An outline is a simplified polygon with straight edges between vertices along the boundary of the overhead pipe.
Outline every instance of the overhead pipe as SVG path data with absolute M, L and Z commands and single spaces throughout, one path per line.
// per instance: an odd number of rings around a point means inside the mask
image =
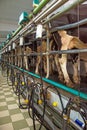
M 30 13 L 29 18 L 31 19 L 33 17 L 33 13 L 35 16 L 47 3 L 51 0 L 42 0 L 38 6 L 38 7 L 35 8 L 32 15 L 32 13 Z M 13 34 L 14 37 L 21 29 L 21 31 L 20 34 L 21 32 L 20 36 L 21 35 L 23 31 L 24 34 L 24 30 L 25 32 L 30 26 L 31 28 L 30 24 L 31 24 L 36 21 L 34 20 L 38 18 L 35 18 L 38 16 L 36 16 L 28 25 L 27 24 L 22 32 L 21 28 L 22 30 L 23 26 L 24 25 L 19 26 L 19 27 Z M 66 2 L 68 0 L 62 0 L 61 2 L 61 0 L 55 4 L 57 5 L 56 6 L 57 8 Z M 53 10 L 51 10 L 51 13 L 55 8 L 56 10 L 55 6 Z M 44 18 L 46 15 L 45 13 Z M 58 5 L 56 4 L 58 3 Z M 50 13 L 50 11 L 48 12 Z M 40 14 L 40 16 L 41 16 L 41 15 Z
M 38 6 L 33 10 L 33 14 L 35 15 L 41 11 L 41 9 L 51 0 L 42 0 Z
M 32 13 L 30 13 L 29 17 L 30 19 L 34 16 L 32 15 L 34 14 L 35 16 L 47 3 L 51 0 L 42 0 L 38 6 L 33 10 L 33 12 L 33 14 L 32 14 Z M 20 26 L 19 27 L 13 34 L 14 37 L 23 27 L 22 25 Z M 24 30 L 25 30 L 25 29 L 24 28 Z
M 14 37 L 23 27 L 23 25 L 20 25 L 17 29 L 13 34 L 12 36 Z
M 78 22 L 77 22 L 70 24 L 58 27 L 52 29 L 51 32 L 51 33 L 59 30 L 62 30 L 75 28 L 78 26 L 80 26 L 86 24 L 87 24 L 87 18 L 82 20 L 81 20 Z
M 37 14 L 34 19 L 36 19 L 42 15 L 46 10 L 54 4 L 56 4 L 54 3 L 58 0 L 56 0 L 52 1 L 52 2 L 47 5 L 49 6 L 45 6 L 42 11 Z M 29 14 L 29 19 L 33 18 L 33 12 Z
M 39 16 L 40 18 L 40 19 L 45 17 L 46 15 L 45 13 L 43 17 L 43 14 L 45 11 L 45 10 L 49 10 L 47 9 L 52 6 L 51 5 L 50 3 L 50 7 L 48 4 L 48 7 L 44 10 L 44 12 L 42 11 L 41 10 L 42 13 L 36 14 L 38 15 L 34 17 L 29 23 L 29 24 L 26 25 L 24 29 L 20 31 L 20 35 L 30 28 L 32 26 L 30 25 L 37 22 L 39 22 Z M 53 10 L 50 10 L 52 13 L 53 11 L 54 10 L 66 2 L 68 0 L 59 0 L 61 1 L 57 2 L 56 3 Z M 30 20 L 33 16 L 33 13 L 32 12 L 29 16 Z M 37 9 L 39 6 L 38 4 L 38 6 Z M 40 3 L 41 3 L 41 2 L 40 1 Z M 36 9 L 36 8 L 35 7 L 35 9 Z M 48 12 L 46 12 L 46 13 L 47 13 Z M 50 13 L 50 12 L 49 11 L 49 13 Z M 38 21 L 37 20 L 38 18 Z
M 47 16 L 55 10 L 57 9 L 66 2 L 69 0 L 58 0 L 56 1 L 52 1 L 51 4 L 48 5 L 47 8 L 43 9 L 35 18 L 35 23 L 39 23 L 37 22 L 43 19 L 43 18 Z
M 30 13 L 28 17 L 29 17 L 29 20 L 33 18 L 33 13 Z
M 69 88 L 69 87 L 60 83 L 52 81 L 52 80 L 46 78 L 42 78 L 43 82 L 44 80 L 45 82 L 50 84 L 57 88 L 61 89 L 72 94 L 81 98 L 85 100 L 87 100 L 87 94 L 84 93 L 73 89 L 74 88 Z M 23 69 L 18 67 L 14 65 L 8 64 L 9 65 L 17 69 L 30 75 L 36 78 L 40 79 L 41 77 L 38 75 Z
M 61 16 L 65 13 L 71 9 L 75 7 L 79 4 L 83 3 L 83 2 L 87 0 L 78 0 L 70 1 L 72 0 L 68 1 L 64 7 L 63 6 L 58 9 L 60 10 L 57 10 L 57 13 L 55 15 L 43 22 L 43 24 L 45 24 L 56 18 L 60 17 Z M 61 8 L 62 8 L 62 9 L 61 10 Z

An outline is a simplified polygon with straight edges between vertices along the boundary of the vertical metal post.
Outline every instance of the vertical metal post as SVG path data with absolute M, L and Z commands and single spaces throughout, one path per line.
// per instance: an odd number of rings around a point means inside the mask
M 49 76 L 49 27 L 48 26 L 50 25 L 47 25 L 47 51 L 48 53 L 46 57 L 47 57 L 47 73 L 46 78 L 50 77 Z

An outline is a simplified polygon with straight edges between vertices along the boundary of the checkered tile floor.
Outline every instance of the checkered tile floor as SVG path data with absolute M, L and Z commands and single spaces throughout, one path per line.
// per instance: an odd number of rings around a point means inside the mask
M 33 123 L 31 117 L 30 119 L 28 113 L 26 109 L 19 109 L 17 96 L 14 93 L 12 89 L 12 87 L 7 84 L 6 77 L 3 77 L 1 73 L 0 71 L 0 130 L 33 130 Z M 36 124 L 37 130 L 39 129 L 39 124 L 37 121 Z M 42 130 L 45 130 L 45 128 L 42 128 Z

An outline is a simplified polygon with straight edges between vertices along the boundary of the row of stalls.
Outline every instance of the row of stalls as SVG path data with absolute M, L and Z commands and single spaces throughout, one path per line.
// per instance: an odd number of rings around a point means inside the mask
M 3 76 L 6 76 L 8 84 L 12 86 L 14 93 L 18 96 L 19 106 L 22 109 L 27 109 L 29 114 L 33 120 L 33 125 L 35 130 L 35 120 L 38 120 L 41 124 L 39 130 L 44 126 L 48 130 L 87 130 L 87 55 L 86 57 L 87 49 L 87 6 L 86 0 L 42 0 L 33 10 L 29 15 L 25 12 L 22 13 L 19 19 L 19 26 L 17 30 L 7 35 L 7 40 L 0 46 L 1 48 L 0 53 L 1 57 L 0 62 Z M 25 99 L 25 103 L 22 102 L 21 98 Z M 32 114 L 29 112 L 32 108 Z

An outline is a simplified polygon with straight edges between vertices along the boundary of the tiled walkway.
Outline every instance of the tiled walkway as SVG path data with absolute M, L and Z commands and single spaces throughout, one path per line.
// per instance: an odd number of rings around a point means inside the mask
M 11 86 L 8 86 L 6 79 L 6 77 L 3 77 L 0 72 L 0 130 L 33 130 L 33 126 L 32 128 L 33 124 L 31 117 L 30 119 L 27 111 L 28 110 L 23 109 L 19 109 L 17 96 L 14 93 Z M 36 122 L 37 126 L 37 130 L 38 130 L 39 124 L 40 123 Z

